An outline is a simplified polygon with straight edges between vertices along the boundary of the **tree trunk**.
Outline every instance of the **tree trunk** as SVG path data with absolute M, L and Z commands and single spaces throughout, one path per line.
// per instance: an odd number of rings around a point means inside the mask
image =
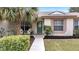
M 16 35 L 20 35 L 20 31 L 21 27 L 20 22 L 16 22 L 15 28 L 16 30 Z
M 32 22 L 32 30 L 34 34 L 36 30 L 36 22 Z

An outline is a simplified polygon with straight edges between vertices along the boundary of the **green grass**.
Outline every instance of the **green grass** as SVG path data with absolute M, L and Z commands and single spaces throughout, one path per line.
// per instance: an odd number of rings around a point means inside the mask
M 48 51 L 79 51 L 79 39 L 45 39 L 44 42 L 45 46 L 45 50 Z

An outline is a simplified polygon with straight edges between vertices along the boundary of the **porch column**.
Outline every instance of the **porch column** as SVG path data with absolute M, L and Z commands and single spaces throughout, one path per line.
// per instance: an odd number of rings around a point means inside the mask
M 35 21 L 33 24 L 32 22 L 32 27 L 33 25 L 32 29 L 35 35 L 36 33 L 37 35 L 37 23 Z

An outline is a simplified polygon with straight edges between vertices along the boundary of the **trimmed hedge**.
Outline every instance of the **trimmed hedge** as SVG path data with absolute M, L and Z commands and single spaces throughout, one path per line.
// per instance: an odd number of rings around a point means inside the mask
M 27 51 L 30 45 L 30 36 L 28 35 L 14 35 L 10 36 L 7 36 L 0 39 L 0 51 Z

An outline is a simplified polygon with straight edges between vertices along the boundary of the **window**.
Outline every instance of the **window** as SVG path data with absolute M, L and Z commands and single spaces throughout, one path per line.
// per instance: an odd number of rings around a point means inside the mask
M 74 23 L 74 30 L 75 30 L 79 29 L 79 20 L 75 20 Z
M 55 20 L 54 23 L 54 31 L 63 31 L 63 20 Z

